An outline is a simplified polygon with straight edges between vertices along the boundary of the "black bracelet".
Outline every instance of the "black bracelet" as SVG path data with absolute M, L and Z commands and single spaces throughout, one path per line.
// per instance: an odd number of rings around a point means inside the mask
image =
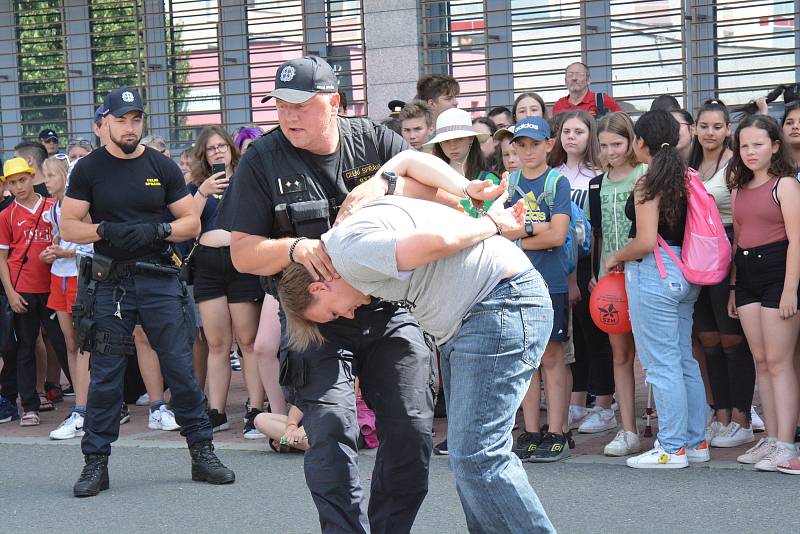
M 296 245 L 302 240 L 307 239 L 304 237 L 297 237 L 292 243 L 289 248 L 288 255 L 290 262 L 293 263 L 295 262 L 293 255 Z
M 735 291 L 736 286 L 735 284 L 729 284 L 729 290 L 733 291 L 734 289 Z

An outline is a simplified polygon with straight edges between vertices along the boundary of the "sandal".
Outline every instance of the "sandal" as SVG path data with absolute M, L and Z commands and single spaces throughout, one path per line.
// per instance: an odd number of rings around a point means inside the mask
M 53 402 L 45 395 L 39 395 L 40 403 L 39 411 L 45 412 L 48 411 L 53 411 L 55 408 Z
M 39 412 L 32 411 L 28 412 L 25 412 L 22 417 L 20 421 L 20 426 L 26 427 L 27 426 L 36 426 L 40 424 L 40 419 L 38 413 Z
M 268 439 L 268 445 L 274 452 L 279 453 L 304 453 L 305 451 L 288 446 L 290 445 L 280 443 L 279 440 Z

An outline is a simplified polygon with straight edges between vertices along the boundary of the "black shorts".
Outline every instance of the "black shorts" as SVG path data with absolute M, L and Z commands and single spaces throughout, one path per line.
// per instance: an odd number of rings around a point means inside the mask
M 735 304 L 739 307 L 754 303 L 760 303 L 762 307 L 779 309 L 780 301 L 783 290 L 786 268 L 788 241 L 782 241 L 748 249 L 738 249 L 735 256 L 736 274 Z
M 727 277 L 723 282 L 712 286 L 702 286 L 697 300 L 694 307 L 693 326 L 694 331 L 699 333 L 710 332 L 718 332 L 722 335 L 739 336 L 743 334 L 739 321 L 730 317 L 727 310 L 729 295 L 729 281 Z
M 570 310 L 568 293 L 550 293 L 553 310 L 553 326 L 550 337 L 550 341 L 565 342 L 569 340 L 569 316 Z
M 197 303 L 221 297 L 226 297 L 229 303 L 256 302 L 263 302 L 264 292 L 260 285 L 258 276 L 239 273 L 233 266 L 229 247 L 223 247 L 215 248 L 198 245 L 192 257 L 194 264 L 194 298 Z
M 697 300 L 694 307 L 693 324 L 693 330 L 698 333 L 711 332 L 718 332 L 722 335 L 739 336 L 743 335 L 739 321 L 730 317 L 727 310 L 729 295 L 729 279 L 727 278 L 718 284 L 711 286 L 702 286 Z M 733 226 L 725 226 L 729 241 L 733 241 Z

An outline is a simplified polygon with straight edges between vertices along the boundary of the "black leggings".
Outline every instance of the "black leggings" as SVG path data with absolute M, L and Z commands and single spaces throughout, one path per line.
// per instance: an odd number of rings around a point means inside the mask
M 607 334 L 597 328 L 590 316 L 588 283 L 592 276 L 592 270 L 590 258 L 578 261 L 577 272 L 577 281 L 582 297 L 580 301 L 572 308 L 573 320 L 573 333 L 572 337 L 575 350 L 575 362 L 571 366 L 573 381 L 573 392 L 587 391 L 594 395 L 608 395 L 614 392 L 612 351 Z
M 755 368 L 753 358 L 747 342 L 743 342 L 735 347 L 724 348 L 720 345 L 704 348 L 709 381 L 714 400 L 714 409 L 724 409 L 728 410 L 735 408 L 746 414 L 749 421 L 755 383 Z

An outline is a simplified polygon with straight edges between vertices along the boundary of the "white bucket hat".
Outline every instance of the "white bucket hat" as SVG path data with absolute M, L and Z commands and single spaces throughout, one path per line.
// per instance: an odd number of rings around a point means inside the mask
M 499 142 L 503 140 L 507 137 L 509 139 L 513 138 L 515 126 L 511 124 L 510 126 L 503 128 L 498 129 L 494 134 L 493 137 L 494 140 Z
M 424 145 L 431 145 L 454 139 L 469 137 L 476 137 L 479 143 L 482 143 L 489 138 L 489 134 L 476 132 L 473 128 L 470 115 L 467 111 L 456 108 L 450 108 L 439 115 L 436 122 L 436 129 L 435 136 Z

